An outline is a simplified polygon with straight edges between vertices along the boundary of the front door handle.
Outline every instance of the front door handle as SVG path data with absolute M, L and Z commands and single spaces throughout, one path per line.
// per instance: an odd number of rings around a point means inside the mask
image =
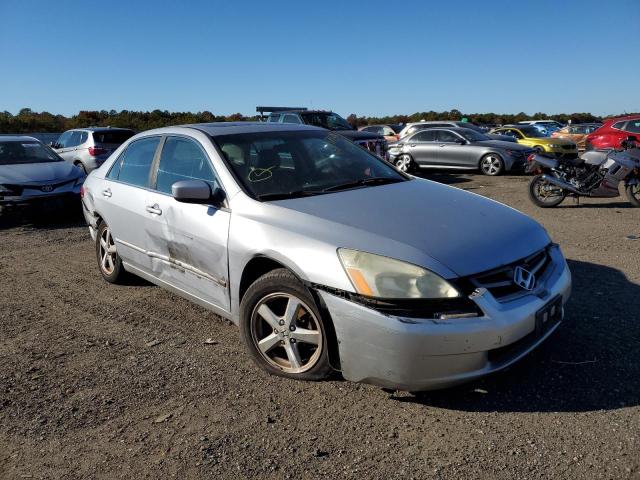
M 438 146 L 443 147 L 447 146 L 445 145 L 447 144 L 441 144 Z
M 415 147 L 418 145 L 414 144 L 410 144 L 410 147 Z
M 162 211 L 159 207 L 158 204 L 153 204 L 155 205 L 147 205 L 146 207 L 146 211 L 152 214 L 159 215 L 163 214 L 162 213 Z
M 110 188 L 108 188 L 102 191 L 102 195 L 106 197 L 110 197 L 112 196 L 112 192 L 111 192 Z

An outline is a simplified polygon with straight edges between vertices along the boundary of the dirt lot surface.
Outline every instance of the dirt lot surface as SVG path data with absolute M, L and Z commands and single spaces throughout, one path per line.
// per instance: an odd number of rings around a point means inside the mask
M 558 209 L 539 210 L 527 200 L 527 177 L 489 178 L 473 175 L 438 174 L 432 178 L 502 201 L 538 219 L 562 247 L 574 274 L 574 291 L 565 323 L 538 351 L 510 370 L 459 388 L 416 397 L 404 392 L 389 393 L 375 387 L 334 380 L 318 383 L 302 383 L 269 376 L 253 365 L 240 342 L 236 327 L 199 307 L 142 281 L 126 286 L 110 286 L 100 278 L 88 232 L 79 219 L 1 220 L 0 232 L 0 478 L 321 478 L 573 478 L 640 478 L 640 212 L 622 201 L 583 200 L 578 207 L 570 199 Z

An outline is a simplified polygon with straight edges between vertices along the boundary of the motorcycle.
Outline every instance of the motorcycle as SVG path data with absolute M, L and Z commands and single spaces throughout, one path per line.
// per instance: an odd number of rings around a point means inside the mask
M 556 207 L 568 196 L 599 198 L 611 198 L 620 196 L 619 183 L 624 182 L 627 199 L 635 207 L 640 207 L 640 149 L 635 136 L 630 136 L 622 142 L 620 150 L 594 150 L 583 153 L 581 157 L 573 159 L 558 159 L 539 154 L 531 154 L 528 159 L 529 165 L 527 171 L 535 174 L 529 185 L 529 197 L 534 204 L 542 208 Z

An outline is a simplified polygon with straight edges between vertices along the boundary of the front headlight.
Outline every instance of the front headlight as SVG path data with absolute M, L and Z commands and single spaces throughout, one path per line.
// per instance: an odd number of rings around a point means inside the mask
M 557 149 L 562 147 L 562 145 L 558 144 L 548 144 L 548 147 L 553 149 Z
M 452 285 L 436 274 L 418 266 L 383 256 L 348 249 L 340 248 L 338 254 L 342 264 L 357 293 L 370 297 L 394 299 L 430 299 L 454 298 L 462 296 Z

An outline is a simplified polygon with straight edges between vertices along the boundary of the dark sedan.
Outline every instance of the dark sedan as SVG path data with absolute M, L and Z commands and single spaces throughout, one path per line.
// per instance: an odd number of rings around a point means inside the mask
M 506 171 L 522 171 L 525 167 L 527 156 L 534 151 L 529 148 L 518 144 L 491 139 L 483 134 L 467 128 L 455 128 L 433 128 L 422 130 L 403 138 L 399 141 L 389 146 L 390 161 L 399 169 L 406 172 L 411 172 L 418 168 L 436 168 L 480 170 L 484 174 L 493 176 L 498 175 Z

